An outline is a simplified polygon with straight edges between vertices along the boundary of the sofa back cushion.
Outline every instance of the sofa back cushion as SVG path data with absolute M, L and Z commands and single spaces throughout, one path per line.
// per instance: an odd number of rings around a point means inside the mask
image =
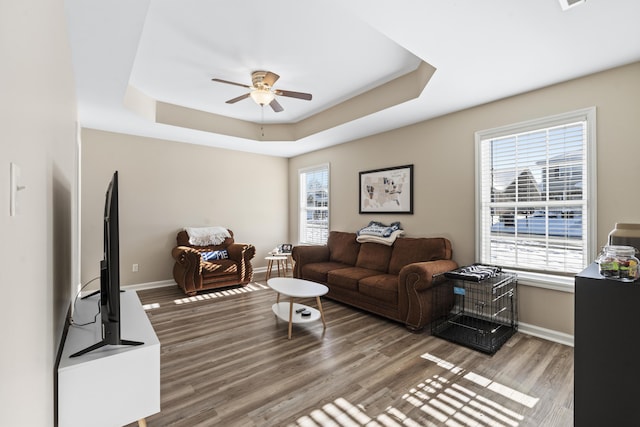
M 327 243 L 330 254 L 330 261 L 351 265 L 355 265 L 358 255 L 360 244 L 356 240 L 356 234 L 352 233 L 336 231 L 330 231 Z
M 362 243 L 358 255 L 356 265 L 358 267 L 374 270 L 381 272 L 386 273 L 389 265 L 389 261 L 391 257 L 392 250 L 391 246 L 375 243 L 368 242 L 366 243 Z
M 445 238 L 397 238 L 394 243 L 388 270 L 389 274 L 398 274 L 403 267 L 414 262 L 422 262 L 436 260 L 451 259 L 452 255 L 451 245 L 449 240 Z

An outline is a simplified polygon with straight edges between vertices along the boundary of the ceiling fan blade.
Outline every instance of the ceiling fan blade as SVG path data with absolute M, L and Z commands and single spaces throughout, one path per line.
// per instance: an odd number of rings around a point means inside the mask
M 244 84 L 233 82 L 216 78 L 213 78 L 212 81 L 224 83 L 234 85 L 243 87 L 248 88 L 252 87 L 251 86 Z
M 273 87 L 273 86 L 280 76 L 272 72 L 267 72 L 263 78 L 262 82 L 268 85 L 268 86 Z
M 278 95 L 289 97 L 306 100 L 310 100 L 312 99 L 312 95 L 308 93 L 297 92 L 293 91 L 281 90 L 274 90 L 275 94 Z
M 274 112 L 281 112 L 283 111 L 283 107 L 278 102 L 276 99 L 274 99 L 270 102 L 269 106 L 270 105 Z
M 244 94 L 235 98 L 226 101 L 227 104 L 232 104 L 244 99 L 248 98 L 250 95 L 250 93 L 245 93 L 247 94 Z

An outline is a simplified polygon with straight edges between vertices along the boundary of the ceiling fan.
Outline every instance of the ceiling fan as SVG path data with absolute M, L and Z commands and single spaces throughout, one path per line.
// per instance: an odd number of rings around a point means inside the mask
M 269 104 L 275 113 L 283 111 L 283 107 L 278 102 L 274 96 L 283 96 L 306 100 L 312 100 L 312 94 L 285 90 L 274 89 L 273 86 L 280 76 L 270 71 L 260 71 L 251 72 L 252 86 L 220 79 L 214 77 L 212 81 L 235 85 L 250 89 L 250 92 L 227 101 L 225 103 L 232 104 L 250 97 L 258 104 L 262 106 Z

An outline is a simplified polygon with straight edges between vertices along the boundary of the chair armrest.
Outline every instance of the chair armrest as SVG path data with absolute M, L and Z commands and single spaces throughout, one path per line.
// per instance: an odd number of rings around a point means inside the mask
M 306 264 L 320 262 L 325 262 L 329 261 L 329 249 L 327 245 L 311 245 L 309 246 L 297 246 L 293 247 L 291 255 L 294 262 L 293 277 L 298 278 L 302 278 L 302 267 Z
M 172 252 L 172 256 L 176 262 L 173 269 L 173 275 L 176 282 L 186 293 L 195 292 L 202 287 L 202 281 L 201 272 L 202 268 L 201 263 L 202 258 L 200 252 L 192 248 L 185 246 L 178 246 L 173 248 Z
M 433 309 L 432 304 L 432 296 L 431 287 L 445 279 L 443 273 L 457 268 L 458 266 L 456 262 L 452 260 L 437 260 L 433 261 L 414 263 L 410 264 L 402 268 L 399 274 L 399 286 L 398 290 L 399 294 L 399 310 L 400 318 L 405 320 L 404 321 L 408 329 L 419 330 L 431 322 Z
M 253 276 L 253 269 L 251 261 L 254 258 L 256 250 L 252 244 L 238 243 L 233 243 L 226 248 L 229 254 L 229 258 L 237 262 L 239 270 L 238 271 L 241 281 L 246 282 L 251 281 Z
M 200 257 L 200 252 L 190 247 L 186 246 L 175 246 L 172 251 L 172 256 L 176 262 L 183 262 L 184 257 L 193 257 L 197 256 Z
M 233 243 L 225 248 L 229 254 L 229 258 L 235 261 L 241 262 L 242 261 L 250 261 L 255 255 L 255 248 L 252 244 L 238 243 Z

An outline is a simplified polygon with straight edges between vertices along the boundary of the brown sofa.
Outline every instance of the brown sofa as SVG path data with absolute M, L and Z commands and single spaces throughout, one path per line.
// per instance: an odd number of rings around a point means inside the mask
M 236 285 L 246 285 L 252 280 L 253 272 L 251 260 L 255 255 L 255 248 L 252 244 L 235 243 L 232 230 L 228 230 L 231 237 L 226 238 L 220 245 L 198 246 L 189 244 L 189 235 L 183 230 L 176 235 L 177 245 L 172 251 L 172 255 L 175 261 L 173 272 L 174 279 L 180 288 L 188 295 L 193 296 L 199 291 Z M 204 261 L 202 253 L 226 250 L 229 258 Z
M 451 260 L 452 252 L 450 241 L 445 238 L 397 238 L 392 246 L 372 242 L 357 243 L 355 233 L 331 231 L 326 246 L 297 246 L 293 248 L 292 254 L 294 261 L 294 277 L 322 283 L 328 286 L 329 290 L 327 297 L 405 324 L 411 330 L 420 330 L 432 321 L 432 293 L 431 288 L 434 283 L 433 276 L 457 268 L 457 263 Z M 443 301 L 442 311 L 448 310 L 449 301 Z M 436 280 L 444 280 L 444 276 L 440 275 Z

